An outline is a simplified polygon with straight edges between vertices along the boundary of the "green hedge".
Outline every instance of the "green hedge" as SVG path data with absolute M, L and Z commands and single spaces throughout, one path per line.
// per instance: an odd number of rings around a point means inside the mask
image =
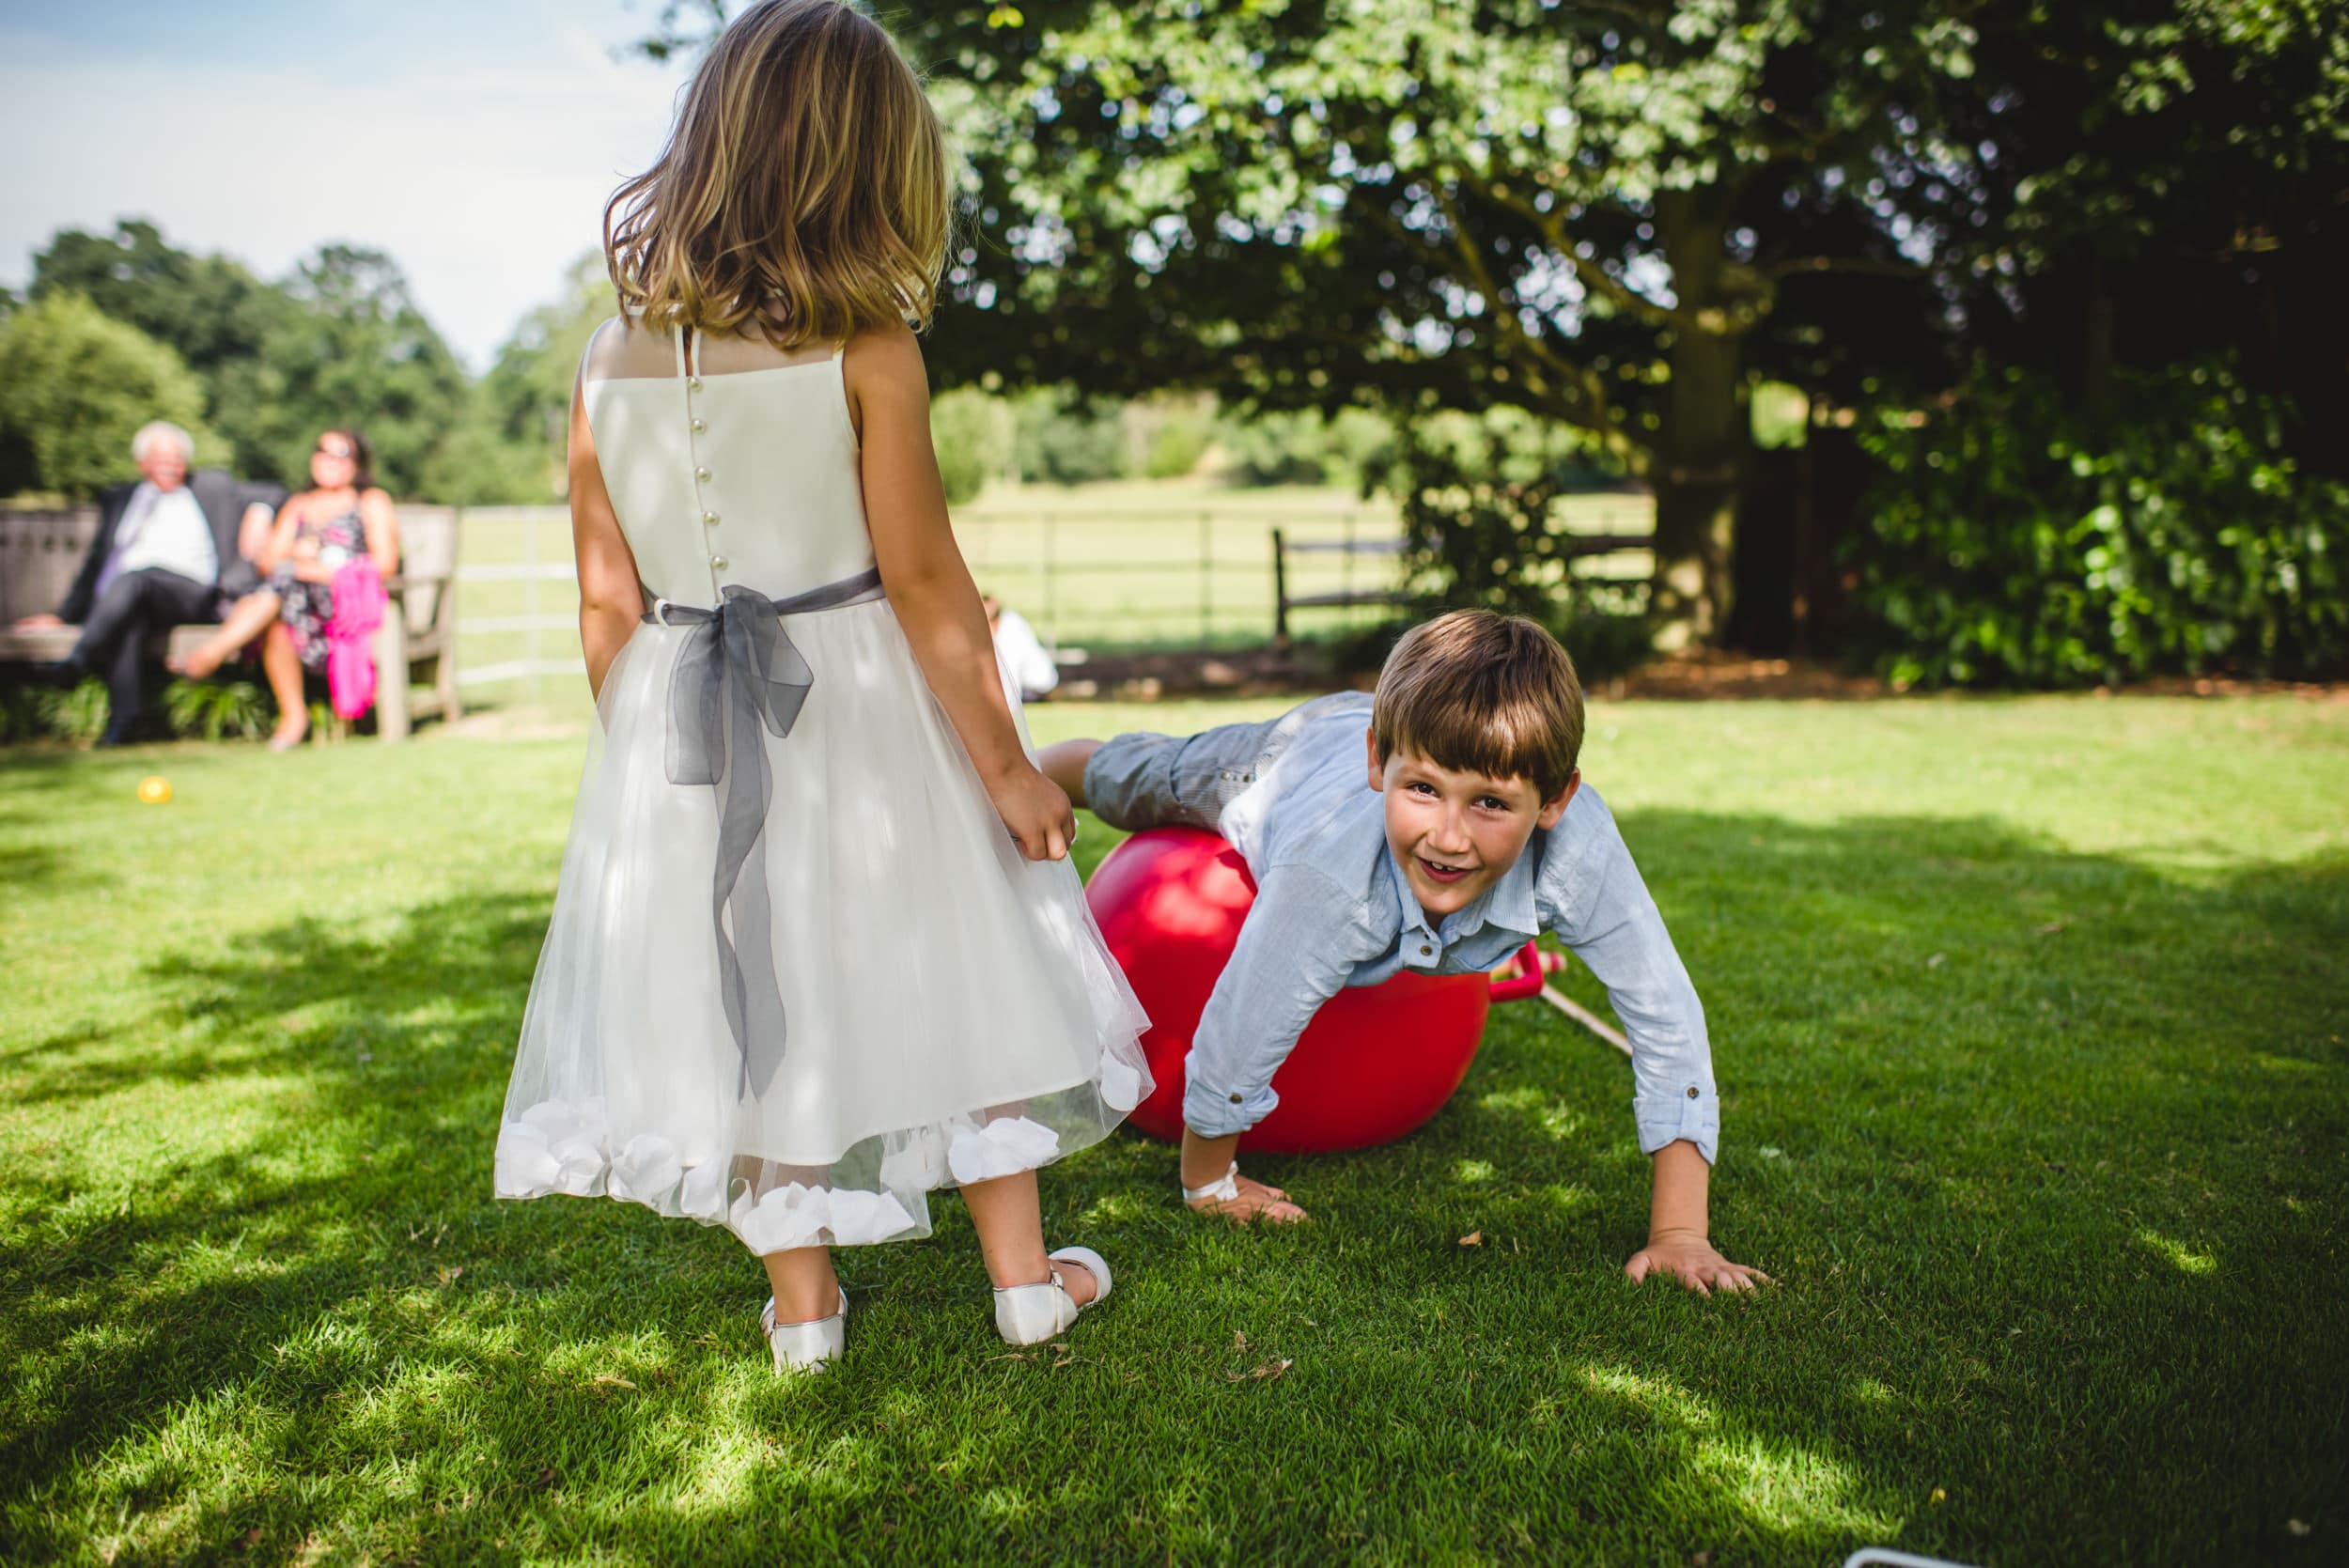
M 1848 561 L 1858 568 L 1857 604 L 1874 624 L 1879 669 L 1898 684 L 2080 686 L 2165 675 L 2313 675 L 2339 672 L 2349 660 L 2349 606 L 2343 606 L 2341 551 L 2349 546 L 2349 486 L 2300 473 L 2284 450 L 2287 410 L 2246 391 L 2223 367 L 2206 365 L 2160 377 L 2120 377 L 2102 417 L 2092 419 L 2047 380 L 2017 371 L 1978 373 L 1943 411 L 1879 414 L 1859 439 L 1878 469 Z

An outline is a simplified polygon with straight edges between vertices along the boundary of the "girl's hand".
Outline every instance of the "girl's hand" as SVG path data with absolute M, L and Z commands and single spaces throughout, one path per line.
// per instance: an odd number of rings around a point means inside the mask
M 988 783 L 988 793 L 997 812 L 1028 860 L 1065 860 L 1076 832 L 1073 810 L 1066 794 L 1035 768 L 1023 762 L 1012 773 Z
M 1732 1264 L 1713 1248 L 1701 1233 L 1670 1230 L 1651 1234 L 1648 1245 L 1631 1258 L 1626 1266 L 1626 1273 L 1636 1284 L 1656 1273 L 1670 1276 L 1698 1294 L 1710 1294 L 1714 1288 L 1735 1292 L 1750 1291 L 1773 1281 L 1760 1270 Z

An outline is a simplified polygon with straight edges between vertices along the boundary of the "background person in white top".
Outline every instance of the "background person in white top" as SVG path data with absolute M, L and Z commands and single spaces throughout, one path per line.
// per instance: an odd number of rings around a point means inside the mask
M 100 522 L 81 570 L 60 612 L 23 618 L 15 629 L 32 630 L 79 624 L 84 629 L 58 672 L 71 680 L 95 673 L 108 681 L 110 699 L 108 725 L 99 743 L 111 746 L 130 739 L 147 711 L 145 646 L 149 636 L 179 625 L 214 621 L 227 598 L 251 590 L 259 581 L 245 554 L 265 534 L 283 489 L 246 485 L 221 470 L 192 473 L 194 440 L 181 427 L 157 420 L 137 431 L 131 448 L 142 480 L 115 487 L 101 494 Z
M 1034 701 L 1050 692 L 1058 684 L 1057 667 L 1051 653 L 1023 616 L 1003 607 L 999 599 L 990 594 L 983 598 L 1000 674 L 1007 694 L 1023 701 Z

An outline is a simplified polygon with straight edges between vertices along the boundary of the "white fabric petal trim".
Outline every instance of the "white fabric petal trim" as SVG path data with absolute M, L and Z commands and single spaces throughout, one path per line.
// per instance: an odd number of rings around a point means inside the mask
M 495 1159 L 495 1191 L 501 1198 L 528 1198 L 558 1193 L 592 1197 L 602 1190 L 605 1160 L 593 1141 L 576 1137 L 551 1143 L 539 1129 L 519 1123 L 507 1123 L 503 1129 Z
M 494 1192 L 505 1200 L 555 1195 L 603 1195 L 642 1203 L 659 1213 L 724 1225 L 759 1254 L 811 1245 L 863 1245 L 927 1231 L 920 1195 L 941 1187 L 985 1181 L 1036 1169 L 1062 1156 L 1065 1137 L 1052 1125 L 1023 1114 L 983 1121 L 973 1114 L 887 1135 L 874 1189 L 789 1184 L 758 1196 L 734 1172 L 734 1160 L 711 1148 L 685 1147 L 656 1132 L 635 1132 L 614 1155 L 603 1098 L 541 1101 L 501 1125 L 494 1158 Z M 1147 1069 L 1112 1048 L 1103 1049 L 1092 1087 L 1101 1109 L 1121 1117 L 1151 1089 Z M 1079 1120 L 1080 1146 L 1093 1140 Z
M 892 1138 L 889 1141 L 893 1145 L 882 1158 L 878 1178 L 883 1188 L 896 1191 L 926 1191 L 945 1184 L 948 1172 L 946 1139 L 939 1128 L 924 1126 Z
M 495 1192 L 499 1198 L 529 1198 L 553 1192 L 559 1170 L 543 1134 L 537 1127 L 520 1122 L 504 1123 L 495 1154 Z
M 1130 1111 L 1145 1096 L 1145 1072 L 1106 1050 L 1102 1056 L 1097 1088 L 1102 1102 L 1110 1109 L 1122 1114 Z
M 864 1245 L 882 1241 L 915 1227 L 915 1219 L 894 1195 L 842 1188 L 813 1188 L 794 1182 L 770 1191 L 764 1198 L 754 1200 L 748 1192 L 737 1200 L 728 1217 L 728 1225 L 755 1252 L 760 1254 L 817 1245 Z
M 609 1191 L 614 1196 L 631 1200 L 666 1211 L 669 1200 L 684 1175 L 684 1168 L 671 1141 L 653 1134 L 640 1134 L 631 1139 L 611 1164 Z
M 1035 1169 L 1050 1161 L 1059 1152 L 1060 1135 L 1050 1127 L 1025 1117 L 1004 1117 L 957 1131 L 948 1148 L 948 1166 L 956 1183 L 966 1185 Z
M 726 1214 L 726 1167 L 724 1161 L 711 1157 L 704 1157 L 685 1171 L 679 1196 L 681 1214 L 706 1223 L 719 1223 Z
M 887 1192 L 875 1193 L 852 1188 L 834 1188 L 832 1193 L 832 1243 L 838 1246 L 868 1245 L 884 1241 L 915 1228 L 918 1220 L 894 1195 Z

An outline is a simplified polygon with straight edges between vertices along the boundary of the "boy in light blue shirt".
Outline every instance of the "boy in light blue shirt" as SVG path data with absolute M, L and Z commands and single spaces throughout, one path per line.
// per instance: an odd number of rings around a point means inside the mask
M 1584 726 L 1581 693 L 1568 655 L 1536 622 L 1463 611 L 1414 627 L 1388 658 L 1375 694 L 1342 693 L 1307 702 L 1275 720 L 1174 737 L 1140 733 L 1048 747 L 1043 768 L 1075 800 L 1120 830 L 1185 824 L 1221 832 L 1245 858 L 1259 891 L 1203 1015 L 1186 1063 L 1182 1181 L 1190 1206 L 1240 1220 L 1295 1221 L 1305 1215 L 1285 1194 L 1237 1173 L 1238 1136 L 1275 1107 L 1270 1079 L 1321 1004 L 1343 986 L 1375 985 L 1406 969 L 1435 974 L 1489 971 L 1543 931 L 1553 932 L 1601 981 L 1631 1043 L 1639 1143 L 1655 1159 L 1650 1239 L 1626 1266 L 1634 1281 L 1662 1271 L 1695 1290 L 1749 1289 L 1767 1277 L 1727 1261 L 1707 1239 L 1707 1188 L 1719 1116 L 1703 1008 L 1612 818 L 1576 767 Z

